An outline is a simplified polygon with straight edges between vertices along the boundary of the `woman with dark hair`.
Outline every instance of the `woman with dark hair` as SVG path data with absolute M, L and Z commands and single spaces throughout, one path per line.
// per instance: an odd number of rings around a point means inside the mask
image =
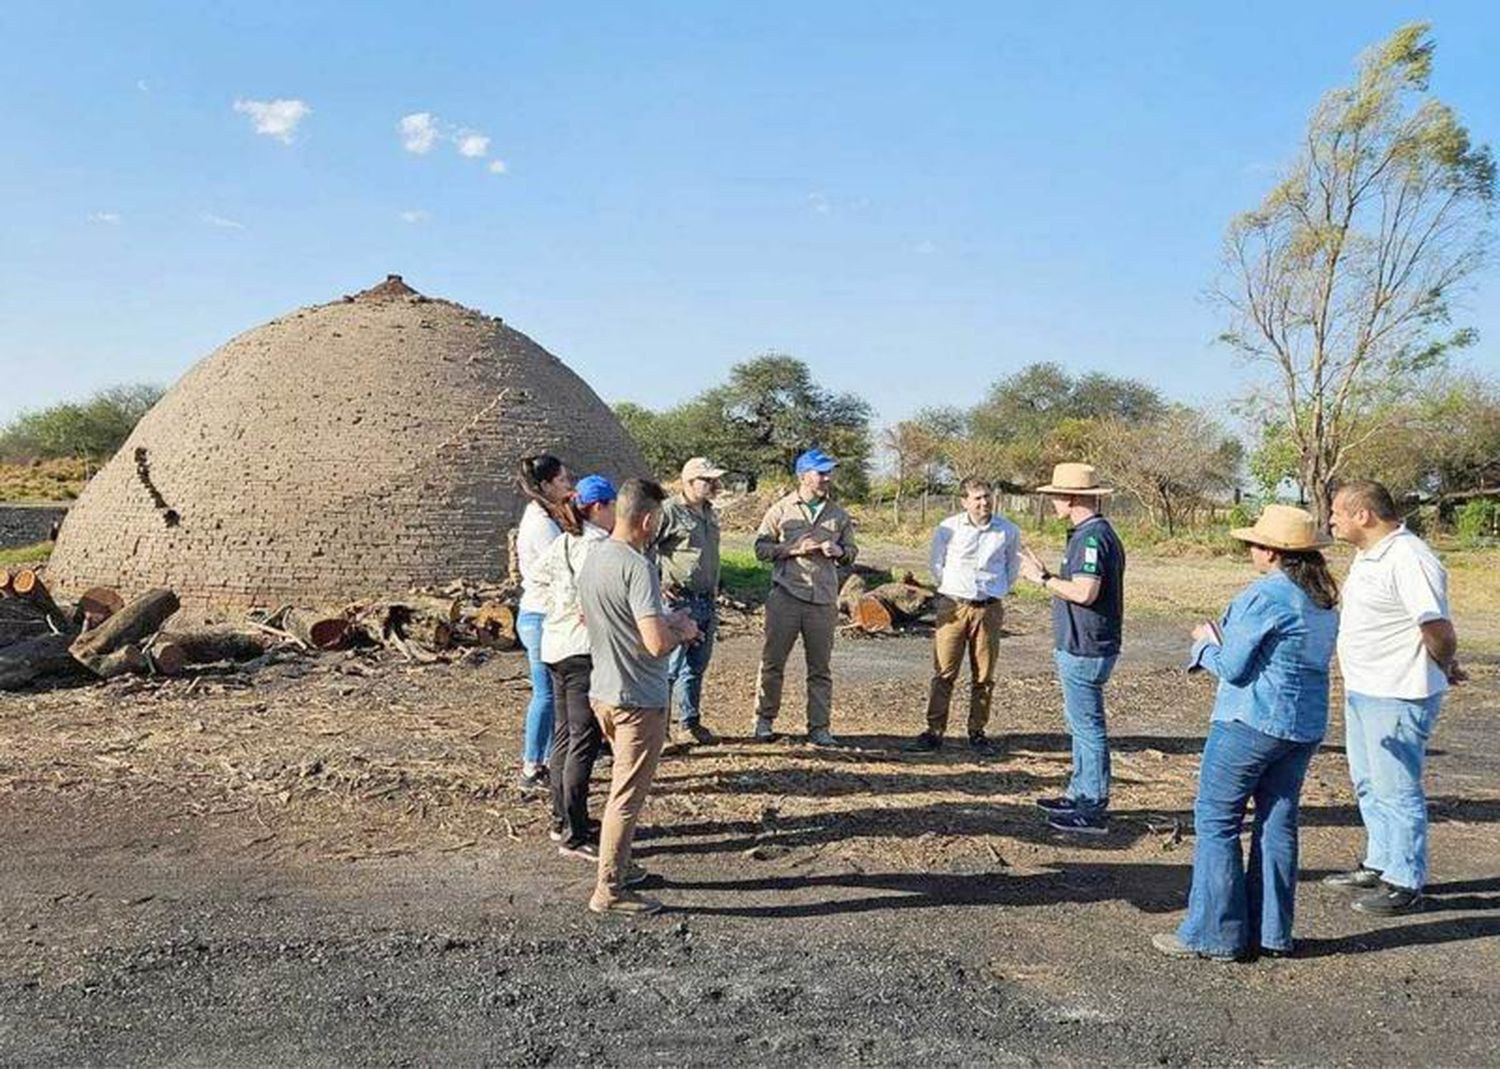
M 559 844 L 559 854 L 597 863 L 598 824 L 589 819 L 587 809 L 589 781 L 601 747 L 602 731 L 590 705 L 589 693 L 592 670 L 591 647 L 579 605 L 578 574 L 593 549 L 609 538 L 614 526 L 616 490 L 606 477 L 591 474 L 577 482 L 573 504 L 581 523 L 579 531 L 567 531 L 551 543 L 537 567 L 537 586 L 548 604 L 541 643 L 542 657 L 551 674 L 555 709 L 550 771 L 552 802 L 551 839 Z
M 580 525 L 570 503 L 574 482 L 566 465 L 554 455 L 543 454 L 520 459 L 516 486 L 529 499 L 518 526 L 516 545 L 517 564 L 523 584 L 517 619 L 517 633 L 528 654 L 532 693 L 526 716 L 520 782 L 523 792 L 548 790 L 548 747 L 553 731 L 553 698 L 551 678 L 541 656 L 542 632 L 547 606 L 545 598 L 537 586 L 539 564 L 551 543 L 566 529 L 577 532 Z
M 1330 664 L 1337 636 L 1337 588 L 1319 548 L 1329 543 L 1318 535 L 1313 517 L 1302 509 L 1270 504 L 1253 527 L 1233 530 L 1232 537 L 1249 544 L 1252 564 L 1262 577 L 1235 598 L 1218 624 L 1206 622 L 1195 628 L 1191 670 L 1206 669 L 1221 680 L 1201 763 L 1195 818 L 1196 846 L 1187 915 L 1176 932 L 1153 935 L 1155 949 L 1171 957 L 1237 960 L 1257 955 L 1284 956 L 1291 953 L 1298 842 L 1298 804 L 1305 772 L 1327 729 Z M 1253 797 L 1255 810 L 1247 867 L 1240 854 L 1240 836 L 1247 804 Z

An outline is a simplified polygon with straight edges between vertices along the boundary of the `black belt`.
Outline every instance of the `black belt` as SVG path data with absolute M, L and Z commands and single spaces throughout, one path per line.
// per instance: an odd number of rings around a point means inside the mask
M 952 600 L 967 605 L 975 607 L 986 607 L 1001 600 L 1000 598 L 991 597 L 980 599 L 969 599 L 957 597 L 953 597 Z

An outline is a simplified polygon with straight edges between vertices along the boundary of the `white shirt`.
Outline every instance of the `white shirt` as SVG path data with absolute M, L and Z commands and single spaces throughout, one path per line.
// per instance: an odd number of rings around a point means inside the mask
M 517 564 L 523 580 L 523 589 L 519 607 L 522 612 L 545 612 L 547 607 L 546 599 L 536 590 L 537 568 L 546 549 L 562 533 L 560 527 L 536 501 L 530 501 L 525 508 L 517 530 Z
M 546 605 L 541 644 L 541 660 L 546 664 L 555 664 L 569 657 L 590 653 L 590 639 L 582 618 L 578 594 L 577 577 L 590 551 L 601 542 L 608 539 L 610 532 L 585 521 L 581 535 L 563 534 L 548 546 L 536 568 L 536 587 Z
M 1403 526 L 1370 548 L 1356 552 L 1342 592 L 1342 606 L 1337 647 L 1346 689 L 1366 696 L 1422 699 L 1445 691 L 1448 685 L 1444 672 L 1428 654 L 1422 640 L 1420 624 L 1449 618 L 1446 571 L 1428 545 Z
M 993 515 L 987 526 L 978 527 L 962 512 L 942 521 L 934 532 L 930 552 L 930 569 L 942 595 L 971 601 L 1003 597 L 1011 590 L 1019 574 L 1020 531 L 1018 527 L 1003 516 Z

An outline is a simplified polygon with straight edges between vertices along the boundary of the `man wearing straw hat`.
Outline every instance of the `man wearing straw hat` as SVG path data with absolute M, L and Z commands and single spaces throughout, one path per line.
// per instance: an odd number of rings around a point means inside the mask
M 1102 498 L 1113 491 L 1100 485 L 1093 465 L 1072 462 L 1055 465 L 1051 481 L 1034 492 L 1050 497 L 1056 515 L 1070 524 L 1060 571 L 1054 573 L 1029 549 L 1022 550 L 1021 575 L 1043 586 L 1051 594 L 1055 660 L 1063 692 L 1066 723 L 1072 739 L 1072 777 L 1064 797 L 1038 799 L 1036 804 L 1048 813 L 1048 824 L 1057 829 L 1084 834 L 1106 834 L 1110 779 L 1110 766 L 1103 691 L 1121 649 L 1125 552 L 1112 526 L 1100 513 Z

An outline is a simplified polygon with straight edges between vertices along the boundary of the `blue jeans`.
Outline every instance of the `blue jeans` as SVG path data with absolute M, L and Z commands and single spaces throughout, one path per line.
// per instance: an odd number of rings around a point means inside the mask
M 1298 860 L 1298 804 L 1306 769 L 1319 744 L 1278 739 L 1236 720 L 1212 723 L 1201 760 L 1198 795 L 1194 810 L 1196 843 L 1187 915 L 1177 931 L 1180 941 L 1197 951 L 1218 956 L 1241 956 L 1253 948 L 1290 952 Z M 1255 808 L 1248 863 L 1242 863 L 1240 836 L 1248 800 L 1254 798 Z
M 1112 672 L 1117 657 L 1080 657 L 1061 650 L 1053 650 L 1063 692 L 1065 720 L 1072 739 L 1072 777 L 1065 795 L 1074 802 L 1078 812 L 1093 816 L 1102 815 L 1109 805 L 1110 757 L 1108 746 L 1103 689 Z
M 550 673 L 541 660 L 542 631 L 545 613 L 524 611 L 517 615 L 517 633 L 528 655 L 532 695 L 526 714 L 523 743 L 523 762 L 540 765 L 546 764 L 553 730 L 553 691 Z
M 1350 692 L 1345 695 L 1345 745 L 1353 787 L 1367 835 L 1366 867 L 1379 871 L 1388 884 L 1419 891 L 1427 878 L 1427 811 L 1422 779 L 1426 744 L 1436 724 L 1442 700 L 1441 693 L 1425 699 L 1381 698 Z
M 701 714 L 701 698 L 703 682 L 713 650 L 717 623 L 716 599 L 709 595 L 690 595 L 669 600 L 669 610 L 686 610 L 699 628 L 702 638 L 697 644 L 677 647 L 669 657 L 669 680 L 672 686 L 673 698 L 681 724 L 685 726 L 699 722 Z

